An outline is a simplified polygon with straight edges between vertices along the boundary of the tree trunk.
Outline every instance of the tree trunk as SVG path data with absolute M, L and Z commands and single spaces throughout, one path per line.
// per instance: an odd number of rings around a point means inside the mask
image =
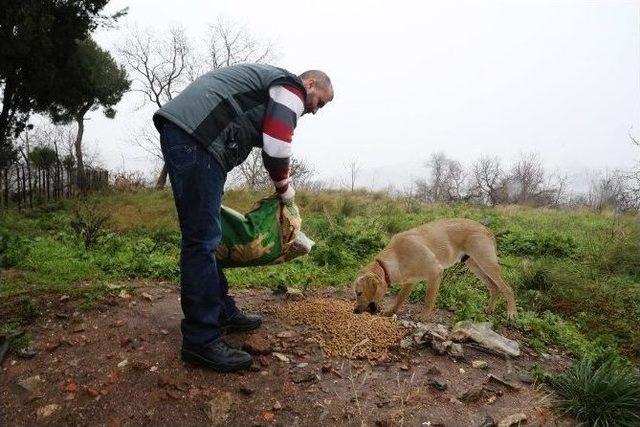
M 85 106 L 80 110 L 78 114 L 75 118 L 78 125 L 78 130 L 76 138 L 74 145 L 77 163 L 77 181 L 76 183 L 81 193 L 86 193 L 87 189 L 87 183 L 82 154 L 82 140 L 84 129 L 84 116 L 88 110 L 89 110 L 90 106 Z
M 162 189 L 165 187 L 168 173 L 168 171 L 166 163 L 163 163 L 163 166 L 159 176 L 157 180 L 155 188 L 158 189 Z

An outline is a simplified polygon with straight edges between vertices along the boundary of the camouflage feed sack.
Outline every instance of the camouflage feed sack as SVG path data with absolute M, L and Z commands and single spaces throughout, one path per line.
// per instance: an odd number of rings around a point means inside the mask
M 251 211 L 244 215 L 223 205 L 221 213 L 222 240 L 216 252 L 216 257 L 221 267 L 243 267 L 276 264 L 285 262 L 308 253 L 314 244 L 300 229 L 301 225 L 301 219 L 297 206 L 282 204 L 277 196 L 261 199 Z

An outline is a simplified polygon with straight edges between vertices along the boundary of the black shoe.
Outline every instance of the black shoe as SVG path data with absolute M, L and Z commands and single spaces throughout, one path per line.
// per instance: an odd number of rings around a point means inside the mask
M 246 314 L 239 312 L 225 321 L 221 321 L 221 326 L 225 332 L 245 332 L 249 331 L 254 330 L 260 327 L 262 320 L 260 316 L 253 314 Z
M 196 365 L 213 369 L 219 372 L 231 372 L 251 367 L 253 359 L 248 353 L 241 350 L 235 349 L 227 345 L 222 339 L 218 339 L 217 341 L 199 350 L 182 349 L 181 353 L 181 357 L 183 361 Z

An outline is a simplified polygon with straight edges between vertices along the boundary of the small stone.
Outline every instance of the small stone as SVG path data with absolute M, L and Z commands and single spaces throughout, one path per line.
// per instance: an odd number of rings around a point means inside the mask
M 411 336 L 403 338 L 400 342 L 400 348 L 405 349 L 411 348 L 413 345 L 413 340 Z
M 441 372 L 436 366 L 432 365 L 428 367 L 426 371 L 426 374 L 431 375 L 440 375 L 441 373 Z
M 518 425 L 523 422 L 527 420 L 527 416 L 523 413 L 517 413 L 506 417 L 502 419 L 498 422 L 497 427 L 509 427 L 514 425 Z
M 488 369 L 488 363 L 485 361 L 479 360 L 476 360 L 472 361 L 472 367 L 478 369 Z
M 30 359 L 37 355 L 37 351 L 31 348 L 28 348 L 24 349 L 20 349 L 17 353 L 17 355 L 21 358 L 26 359 Z
M 70 299 L 70 296 L 68 295 L 62 295 L 59 300 L 60 302 L 64 302 Z
M 459 373 L 461 374 L 465 374 L 466 372 L 464 368 L 459 368 Z
M 288 288 L 285 295 L 286 299 L 290 300 L 297 301 L 304 299 L 304 295 L 302 291 L 297 289 L 289 288 Z
M 118 369 L 119 368 L 122 368 L 126 366 L 128 364 L 128 360 L 126 359 L 123 360 L 117 364 Z
M 272 355 L 276 358 L 282 362 L 286 363 L 290 363 L 290 359 L 285 355 L 281 353 L 275 352 L 273 352 Z
M 457 397 L 459 400 L 465 402 L 475 402 L 479 400 L 482 396 L 484 390 L 484 386 L 473 386 Z
M 494 403 L 497 399 L 497 396 L 495 395 L 491 395 L 486 401 L 486 403 L 490 405 Z
M 301 363 L 300 362 L 297 366 L 296 364 L 296 368 L 304 368 L 308 366 L 309 364 L 305 362 Z
M 50 404 L 45 406 L 38 409 L 37 412 L 37 417 L 39 420 L 50 417 L 51 415 L 60 409 L 60 405 L 56 404 Z
M 316 380 L 316 375 L 312 372 L 302 372 L 304 373 L 299 373 L 293 374 L 291 378 L 294 383 L 299 383 L 310 382 Z
M 264 412 L 262 415 L 262 417 L 265 422 L 271 423 L 276 420 L 275 419 L 276 417 L 274 413 L 270 412 Z
M 447 352 L 451 357 L 458 358 L 464 358 L 464 354 L 462 345 L 458 343 L 451 343 L 451 345 L 447 348 Z
M 17 384 L 22 388 L 32 394 L 36 394 L 40 391 L 40 387 L 45 381 L 41 379 L 40 375 L 36 375 L 25 379 L 17 381 Z
M 297 335 L 294 331 L 290 331 L 290 330 L 288 331 L 284 331 L 277 334 L 276 333 L 276 337 L 281 338 L 292 338 L 296 336 Z
M 142 292 L 141 295 L 144 298 L 149 301 L 153 301 L 154 299 L 154 297 L 148 293 L 146 292 Z
M 158 366 L 154 366 L 156 365 L 152 366 L 149 369 L 150 372 L 156 372 L 158 370 Z
M 282 409 L 282 405 L 277 399 L 273 406 L 273 410 L 278 411 L 276 410 L 280 410 Z
M 242 385 L 239 390 L 241 394 L 248 395 L 250 395 L 254 394 L 255 390 L 255 389 L 247 385 Z
M 253 334 L 248 337 L 243 344 L 243 349 L 252 354 L 268 354 L 271 352 L 272 348 L 271 344 L 262 336 Z
M 440 380 L 434 379 L 430 381 L 429 380 L 428 385 L 440 391 L 445 391 L 449 385 L 445 382 Z
M 123 299 L 130 299 L 131 297 L 131 295 L 124 289 L 122 289 L 118 294 L 119 297 Z
M 92 388 L 88 387 L 84 390 L 86 390 L 86 392 L 90 397 L 95 398 L 99 396 L 99 392 Z
M 485 416 L 481 423 L 477 426 L 480 427 L 495 427 L 496 425 L 495 421 L 494 420 L 490 415 L 486 414 L 485 415 Z
M 458 399 L 454 397 L 451 397 L 449 400 L 449 402 L 457 405 L 463 405 L 463 402 L 462 402 Z
M 405 364 L 403 364 L 399 366 L 400 370 L 404 371 L 408 371 L 409 370 L 409 366 Z
M 86 327 L 85 326 L 81 324 L 73 329 L 73 332 L 76 333 L 84 332 L 86 329 Z
M 73 381 L 71 381 L 66 385 L 64 390 L 69 393 L 76 393 L 78 389 L 78 388 L 77 384 Z
M 168 335 L 169 333 L 169 331 L 165 329 L 161 329 L 160 332 L 163 335 Z

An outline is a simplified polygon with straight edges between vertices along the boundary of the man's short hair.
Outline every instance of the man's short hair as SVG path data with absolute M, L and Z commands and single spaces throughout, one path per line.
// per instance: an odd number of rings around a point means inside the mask
M 298 77 L 302 80 L 308 79 L 312 79 L 316 81 L 320 86 L 327 88 L 332 88 L 332 84 L 329 76 L 325 73 L 319 70 L 308 70 L 304 72 Z

